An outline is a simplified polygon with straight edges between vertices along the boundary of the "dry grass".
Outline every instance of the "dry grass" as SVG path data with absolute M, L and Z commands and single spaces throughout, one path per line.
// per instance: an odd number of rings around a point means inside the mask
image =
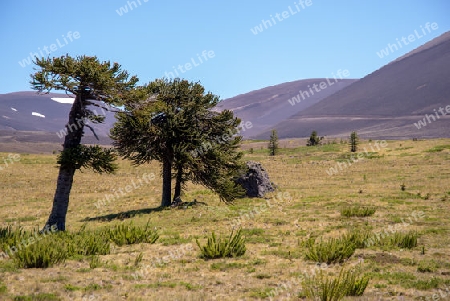
M 115 247 L 110 255 L 104 255 L 97 258 L 81 257 L 47 269 L 16 269 L 10 260 L 0 259 L 0 300 L 12 300 L 17 296 L 29 296 L 37 294 L 53 294 L 56 300 L 104 300 L 249 300 L 268 299 L 271 295 L 274 300 L 298 300 L 301 293 L 301 278 L 306 274 L 310 275 L 319 268 L 315 263 L 305 259 L 306 242 L 310 237 L 335 238 L 357 228 L 369 228 L 375 233 L 391 230 L 418 231 L 418 246 L 409 250 L 385 246 L 360 249 L 342 265 L 347 267 L 360 264 L 363 271 L 372 278 L 363 296 L 351 298 L 357 300 L 396 300 L 401 294 L 407 301 L 419 296 L 431 296 L 450 287 L 450 221 L 447 216 L 450 209 L 450 149 L 441 147 L 429 152 L 434 147 L 450 144 L 450 139 L 422 141 L 389 141 L 387 149 L 381 149 L 369 159 L 356 163 L 331 177 L 325 172 L 349 151 L 345 144 L 328 145 L 319 147 L 282 148 L 280 156 L 269 157 L 267 151 L 254 146 L 254 153 L 245 155 L 245 159 L 260 161 L 281 191 L 292 197 L 273 195 L 271 200 L 243 199 L 228 207 L 219 201 L 217 196 L 200 186 L 189 185 L 184 201 L 199 201 L 196 206 L 180 209 L 158 210 L 161 191 L 160 167 L 157 163 L 134 168 L 128 161 L 121 161 L 118 174 L 98 176 L 88 171 L 76 173 L 72 191 L 67 223 L 68 231 L 76 231 L 86 222 L 88 229 L 111 227 L 124 220 L 143 226 L 149 219 L 152 226 L 158 229 L 161 238 L 154 244 L 140 244 Z M 0 171 L 0 226 L 15 224 L 30 230 L 44 223 L 50 210 L 57 172 L 55 155 L 21 155 L 21 159 Z M 246 241 L 247 253 L 239 258 L 203 260 L 195 243 L 196 238 L 203 244 L 211 233 L 226 234 L 238 223 L 242 226 Z M 374 215 L 360 218 L 347 218 L 340 215 L 342 206 L 358 205 L 378 208 Z M 94 203 L 121 188 L 125 192 L 123 196 L 116 198 L 98 210 Z M 156 179 L 126 193 L 126 186 L 138 181 L 145 174 L 155 173 Z M 338 275 L 341 265 L 321 267 L 329 276 Z M 370 146 L 366 140 L 360 147 Z M 405 192 L 399 188 L 405 184 Z M 9 154 L 0 154 L 0 158 Z

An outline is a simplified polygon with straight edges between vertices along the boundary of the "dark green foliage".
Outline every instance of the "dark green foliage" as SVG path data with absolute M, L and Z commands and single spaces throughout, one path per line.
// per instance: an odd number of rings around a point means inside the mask
M 349 143 L 350 147 L 350 151 L 352 152 L 356 152 L 359 142 L 359 138 L 356 132 L 357 131 L 353 131 L 350 136 L 350 141 Z
M 317 133 L 318 132 L 314 130 L 311 134 L 309 140 L 307 142 L 307 146 L 315 146 L 320 145 L 322 140 L 323 140 L 323 137 L 319 137 Z
M 340 212 L 342 216 L 349 217 L 365 217 L 373 215 L 376 211 L 376 209 L 372 207 L 368 207 L 357 205 L 353 206 L 351 206 L 342 208 Z
M 279 153 L 278 152 L 279 149 L 277 131 L 273 129 L 270 138 L 270 140 L 268 146 L 270 156 L 274 156 Z
M 306 259 L 314 261 L 320 263 L 325 263 L 329 264 L 334 263 L 341 263 L 352 256 L 356 249 L 355 244 L 351 241 L 344 238 L 332 238 L 326 241 L 321 240 L 317 242 L 313 239 L 308 240 L 306 244 L 307 249 L 305 253 Z
M 157 232 L 152 230 L 147 222 L 146 228 L 142 228 L 134 226 L 130 223 L 129 225 L 122 224 L 116 225 L 113 229 L 108 229 L 106 233 L 111 241 L 112 241 L 119 246 L 140 243 L 147 243 L 154 244 L 159 237 Z
M 76 147 L 67 149 L 62 151 L 58 156 L 57 163 L 66 166 L 72 165 L 76 169 L 85 168 L 89 168 L 98 173 L 113 173 L 117 168 L 117 164 L 113 164 L 117 157 L 113 149 L 108 148 L 104 148 L 97 145 L 91 146 L 79 145 Z
M 136 164 L 148 163 L 153 160 L 161 162 L 163 166 L 163 195 L 161 205 L 166 206 L 171 205 L 171 182 L 174 177 L 176 181 L 174 199 L 180 196 L 186 182 L 191 181 L 197 184 L 201 184 L 218 193 L 222 200 L 230 201 L 244 193 L 232 180 L 244 166 L 240 159 L 243 154 L 238 149 L 242 139 L 238 134 L 239 120 L 228 110 L 217 112 L 213 110 L 219 101 L 218 97 L 211 93 L 205 93 L 204 87 L 199 84 L 179 79 L 169 80 L 157 80 L 135 91 L 130 99 L 126 104 L 124 112 L 117 114 L 118 121 L 111 131 L 111 136 L 120 155 L 131 160 Z
M 197 238 L 196 242 L 201 252 L 201 257 L 205 259 L 211 259 L 231 257 L 236 257 L 244 255 L 246 251 L 245 242 L 244 238 L 242 236 L 242 232 L 240 228 L 235 235 L 233 230 L 228 238 L 220 237 L 218 239 L 213 231 L 212 235 L 208 239 L 206 246 L 201 246 Z
M 65 224 L 69 198 L 75 172 L 81 167 L 90 168 L 99 173 L 105 172 L 109 173 L 114 171 L 116 167 L 113 163 L 115 156 L 111 150 L 102 148 L 98 146 L 81 146 L 81 140 L 85 133 L 85 128 L 90 129 L 98 140 L 93 127 L 87 123 L 103 123 L 105 116 L 97 113 L 93 107 L 100 108 L 104 111 L 111 111 L 113 106 L 120 106 L 134 89 L 138 79 L 134 76 L 130 78 L 128 72 L 121 70 L 120 64 L 107 61 L 101 62 L 94 56 L 79 56 L 74 58 L 67 55 L 59 57 L 35 59 L 36 72 L 32 74 L 30 83 L 33 89 L 41 93 L 48 93 L 54 90 L 61 90 L 75 95 L 65 128 L 63 151 L 58 158 L 59 172 L 56 189 L 54 196 L 52 210 L 45 226 L 56 226 L 61 231 L 65 231 Z

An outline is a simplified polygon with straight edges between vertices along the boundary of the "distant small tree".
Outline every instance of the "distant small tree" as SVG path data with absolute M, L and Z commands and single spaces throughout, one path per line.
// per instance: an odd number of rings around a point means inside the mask
M 271 156 L 276 156 L 274 155 L 278 154 L 278 149 L 279 149 L 277 131 L 273 129 L 270 137 L 269 146 L 268 144 L 269 151 Z
M 321 141 L 324 138 L 317 135 L 317 131 L 313 130 L 311 134 L 309 140 L 307 142 L 307 146 L 313 146 L 320 145 Z
M 357 147 L 359 143 L 359 139 L 357 134 L 356 131 L 353 131 L 350 136 L 350 141 L 349 143 L 350 147 L 350 151 L 352 152 L 356 152 L 357 151 Z

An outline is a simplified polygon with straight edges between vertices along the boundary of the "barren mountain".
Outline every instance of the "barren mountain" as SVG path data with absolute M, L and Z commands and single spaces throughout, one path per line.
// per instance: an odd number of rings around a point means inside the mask
M 330 135 L 337 136 L 348 135 L 351 131 L 356 130 L 365 137 L 378 138 L 450 137 L 450 31 L 401 57 L 360 80 L 324 99 L 312 106 L 295 114 L 275 126 L 280 137 L 308 137 L 312 130 L 317 130 L 320 135 Z M 269 130 L 256 135 L 257 139 L 269 137 Z
M 292 115 L 309 107 L 326 97 L 340 90 L 357 81 L 356 79 L 342 79 L 338 77 L 335 79 L 309 79 L 290 82 L 268 87 L 258 90 L 236 96 L 222 101 L 218 106 L 219 110 L 227 109 L 231 110 L 244 122 L 250 121 L 252 124 L 252 128 L 241 132 L 244 137 L 249 137 L 257 134 L 265 130 L 271 130 L 274 125 L 286 119 Z M 326 87 L 318 92 L 320 83 L 325 83 Z M 304 94 L 300 95 L 301 91 Z
M 73 100 L 70 96 L 63 94 L 48 94 L 40 95 L 35 92 L 14 92 L 16 93 L 0 94 L 0 142 L 4 143 L 13 141 L 30 142 L 63 142 L 65 125 L 68 120 L 68 116 Z M 100 140 L 99 143 L 109 143 L 108 134 L 111 127 L 115 120 L 113 114 L 96 107 L 90 108 L 97 114 L 106 114 L 107 117 L 104 124 L 97 124 L 87 123 L 94 129 Z M 86 127 L 84 141 L 93 143 L 92 142 L 96 141 L 91 131 Z

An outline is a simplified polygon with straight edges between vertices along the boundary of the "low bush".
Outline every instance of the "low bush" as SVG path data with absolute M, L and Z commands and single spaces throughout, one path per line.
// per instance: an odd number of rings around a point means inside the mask
M 355 206 L 350 206 L 342 208 L 340 212 L 342 216 L 349 217 L 365 217 L 373 215 L 376 211 L 376 209 L 372 207 L 370 207 L 357 205 Z
M 355 243 L 349 240 L 345 238 L 332 238 L 326 241 L 321 240 L 317 242 L 313 239 L 308 240 L 306 244 L 307 249 L 305 255 L 306 259 L 314 261 L 320 263 L 325 263 L 329 264 L 336 263 L 341 263 L 352 256 L 355 251 L 356 247 Z
M 323 271 L 319 269 L 319 273 L 311 276 L 307 276 L 304 280 L 303 287 L 304 288 L 303 295 L 308 298 L 315 300 L 328 301 L 336 301 L 340 300 L 346 296 L 362 296 L 369 282 L 370 278 L 366 275 L 361 275 L 353 269 L 346 270 L 342 268 L 337 278 L 326 275 L 325 276 Z
M 221 237 L 217 238 L 214 232 L 212 233 L 211 237 L 209 237 L 205 246 L 201 246 L 197 238 L 196 242 L 201 252 L 201 257 L 205 259 L 210 259 L 232 257 L 236 257 L 244 255 L 246 251 L 245 242 L 244 238 L 242 236 L 242 231 L 240 228 L 235 235 L 233 230 L 228 238 Z
M 105 235 L 112 241 L 119 246 L 140 243 L 155 243 L 159 236 L 157 232 L 151 229 L 148 222 L 145 228 L 134 226 L 130 223 L 129 225 L 121 224 L 115 226 L 114 228 L 106 230 Z

